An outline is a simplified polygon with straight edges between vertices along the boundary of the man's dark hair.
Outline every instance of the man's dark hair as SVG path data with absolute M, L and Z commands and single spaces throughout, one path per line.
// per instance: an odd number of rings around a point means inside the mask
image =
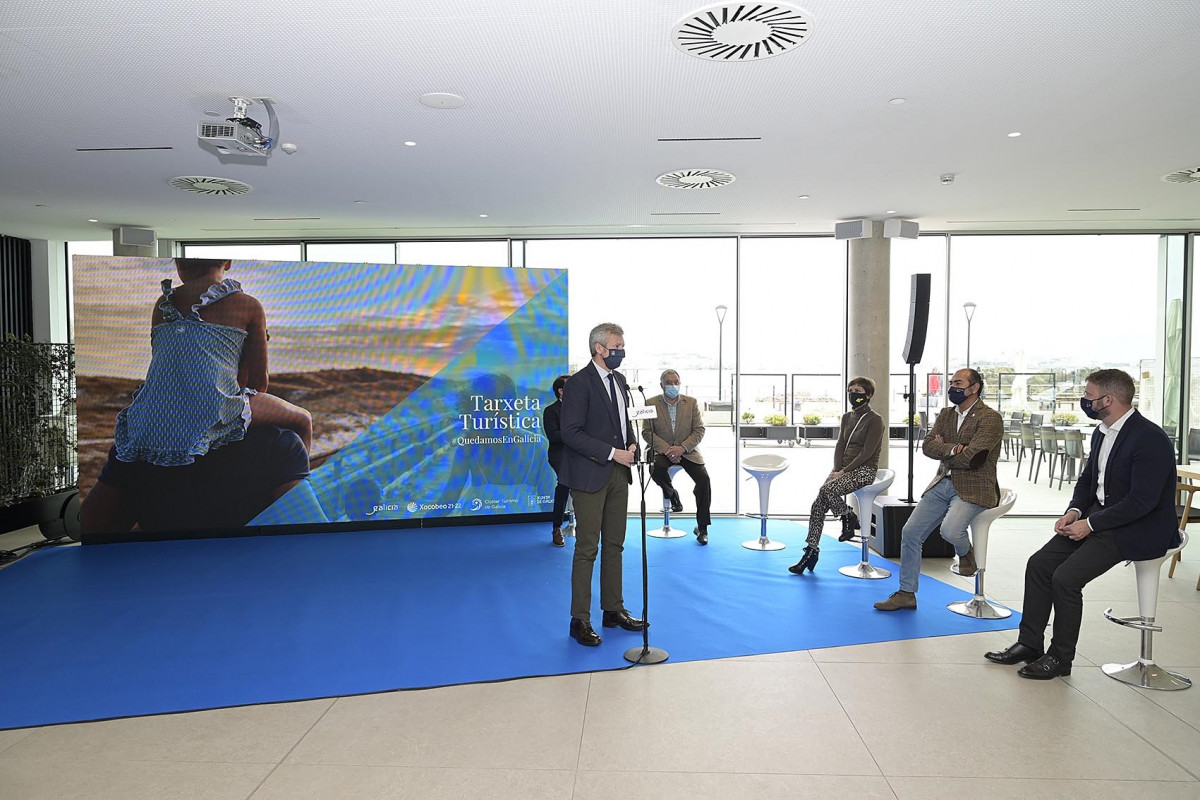
M 981 397 L 984 390 L 984 380 L 979 372 L 971 368 L 965 368 L 968 373 L 968 379 L 970 384 L 978 384 L 980 388 L 979 393 Z
M 552 392 L 555 398 L 558 399 L 558 393 L 564 387 L 570 375 L 560 375 L 553 381 L 552 388 Z

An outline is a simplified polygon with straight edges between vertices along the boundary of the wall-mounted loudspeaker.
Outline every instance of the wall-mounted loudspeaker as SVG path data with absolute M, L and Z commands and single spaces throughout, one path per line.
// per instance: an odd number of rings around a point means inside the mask
M 903 353 L 905 363 L 912 365 L 921 362 L 926 338 L 930 298 L 930 287 L 931 275 L 926 272 L 911 275 L 910 305 L 907 335 Z
M 918 238 L 919 225 L 914 221 L 898 219 L 888 219 L 884 221 L 883 234 L 885 238 L 897 238 L 914 239 Z
M 117 229 L 117 240 L 118 244 L 124 246 L 153 247 L 156 243 L 156 235 L 154 230 L 139 228 L 122 226 Z
M 863 238 L 869 238 L 873 236 L 874 226 L 872 220 L 861 219 L 835 223 L 835 238 L 839 240 Z

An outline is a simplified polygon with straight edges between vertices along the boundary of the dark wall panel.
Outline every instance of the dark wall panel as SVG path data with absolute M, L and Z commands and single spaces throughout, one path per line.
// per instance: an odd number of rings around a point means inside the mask
M 29 241 L 0 234 L 0 339 L 9 334 L 18 337 L 33 336 L 33 328 L 31 245 Z

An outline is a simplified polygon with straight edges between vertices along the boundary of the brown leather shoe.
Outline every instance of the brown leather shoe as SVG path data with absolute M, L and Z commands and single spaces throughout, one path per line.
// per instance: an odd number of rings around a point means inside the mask
M 915 593 L 903 591 L 902 590 L 892 593 L 887 600 L 875 603 L 874 608 L 884 611 L 892 611 L 905 609 L 910 610 L 916 610 L 917 605 Z
M 552 531 L 552 544 L 556 547 L 565 547 L 565 539 L 560 527 L 554 527 Z
M 969 547 L 968 553 L 958 558 L 958 574 L 963 577 L 970 577 L 976 574 L 978 570 L 974 557 L 973 551 L 973 547 Z

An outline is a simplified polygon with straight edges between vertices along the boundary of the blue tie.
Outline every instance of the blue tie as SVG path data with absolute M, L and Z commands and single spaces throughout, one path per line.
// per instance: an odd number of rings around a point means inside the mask
M 610 397 L 618 429 L 621 427 L 621 418 L 615 384 L 614 374 L 610 372 L 607 377 L 609 383 Z

